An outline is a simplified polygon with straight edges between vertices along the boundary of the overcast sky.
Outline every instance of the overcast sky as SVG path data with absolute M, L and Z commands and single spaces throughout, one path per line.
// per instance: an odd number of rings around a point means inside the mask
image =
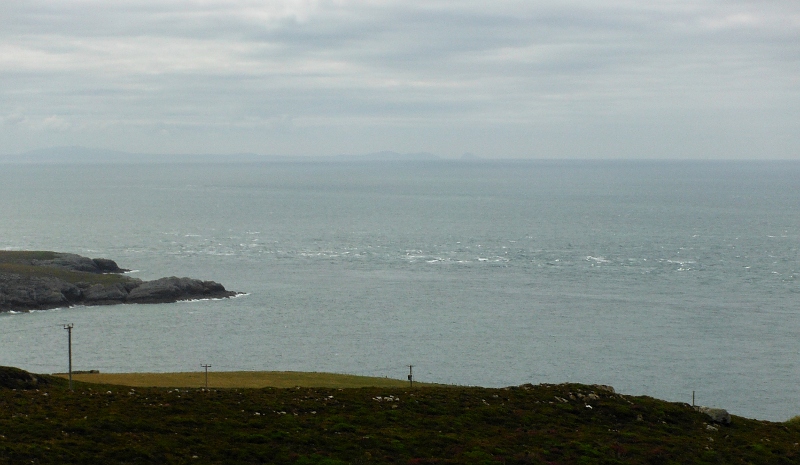
M 0 153 L 14 153 L 51 146 L 81 146 L 148 153 L 238 153 L 301 155 L 359 154 L 378 151 L 427 152 L 454 158 L 468 151 L 484 158 L 753 158 L 800 159 L 800 0 L 640 0 L 445 1 L 431 0 L 0 0 Z

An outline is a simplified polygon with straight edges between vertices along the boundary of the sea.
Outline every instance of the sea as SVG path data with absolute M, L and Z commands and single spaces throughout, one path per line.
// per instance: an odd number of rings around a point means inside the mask
M 0 249 L 61 251 L 112 259 L 142 280 L 179 275 L 217 281 L 244 294 L 236 298 L 152 305 L 82 306 L 45 311 L 0 314 L 0 364 L 40 373 L 66 372 L 68 364 L 67 324 L 72 324 L 73 369 L 107 372 L 199 372 L 206 363 L 211 371 L 281 370 L 331 372 L 405 379 L 412 365 L 415 381 L 486 387 L 568 382 L 610 385 L 623 394 L 642 395 L 721 408 L 746 417 L 780 422 L 800 414 L 800 161 L 318 161 L 244 163 L 0 164 Z

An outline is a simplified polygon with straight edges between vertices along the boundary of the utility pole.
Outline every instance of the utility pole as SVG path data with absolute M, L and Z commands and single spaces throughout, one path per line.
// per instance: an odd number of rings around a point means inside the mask
M 72 373 L 72 361 L 71 338 L 71 333 L 74 326 L 72 323 L 63 325 L 63 328 L 68 331 L 68 349 L 69 369 L 68 374 L 69 372 L 69 388 L 72 392 L 73 388 Z
M 410 387 L 413 388 L 413 365 L 408 365 L 409 367 L 409 372 L 408 379 L 410 383 Z
M 205 389 L 208 389 L 208 368 L 212 366 L 208 364 L 201 364 L 201 368 L 202 366 L 205 370 Z

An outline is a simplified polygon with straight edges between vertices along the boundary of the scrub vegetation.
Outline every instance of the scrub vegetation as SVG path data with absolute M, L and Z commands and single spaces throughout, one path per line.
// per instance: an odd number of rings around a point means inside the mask
M 524 386 L 495 389 L 472 387 L 381 387 L 335 388 L 297 386 L 289 388 L 193 388 L 133 387 L 76 382 L 72 393 L 63 377 L 41 376 L 23 381 L 17 370 L 5 378 L 0 374 L 0 397 L 0 463 L 74 463 L 97 464 L 132 463 L 318 464 L 379 463 L 418 464 L 468 463 L 473 464 L 602 464 L 647 463 L 651 464 L 722 463 L 788 464 L 800 462 L 800 424 L 796 421 L 781 423 L 753 420 L 734 416 L 730 426 L 717 425 L 687 404 L 666 402 L 648 397 L 620 395 L 605 387 L 573 384 Z

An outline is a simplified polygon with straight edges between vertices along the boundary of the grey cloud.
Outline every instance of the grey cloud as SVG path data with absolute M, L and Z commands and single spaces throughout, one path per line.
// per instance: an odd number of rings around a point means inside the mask
M 320 151 L 343 152 L 342 139 L 331 135 L 346 122 L 354 139 L 370 149 L 431 150 L 471 137 L 441 136 L 443 120 L 452 133 L 482 134 L 481 126 L 505 134 L 503 153 L 521 157 L 532 153 L 530 133 L 574 147 L 584 137 L 586 146 L 641 147 L 646 136 L 631 138 L 630 144 L 612 144 L 613 136 L 631 137 L 619 128 L 632 125 L 657 140 L 685 126 L 664 123 L 672 118 L 719 135 L 751 128 L 755 139 L 770 137 L 770 129 L 757 126 L 747 112 L 791 129 L 798 125 L 798 65 L 800 61 L 800 7 L 793 1 L 758 2 L 709 0 L 668 2 L 608 1 L 480 2 L 412 1 L 394 2 L 116 1 L 10 1 L 0 7 L 0 101 L 27 116 L 14 125 L 31 130 L 29 138 L 0 133 L 0 140 L 25 150 L 38 131 L 60 131 L 83 145 L 107 146 L 113 142 L 100 134 L 124 126 L 131 136 L 112 139 L 125 144 L 118 149 L 137 151 L 144 146 L 139 136 L 155 131 L 164 136 L 163 146 L 204 145 L 216 128 L 237 128 L 239 137 L 229 151 L 268 151 L 277 146 L 290 153 L 303 153 L 315 139 Z M 395 147 L 398 138 L 414 128 L 422 135 L 416 147 Z M 699 135 L 685 138 L 685 144 L 706 147 Z M 477 150 L 465 145 L 451 148 L 453 154 Z M 645 120 L 662 121 L 651 126 L 635 123 Z M 269 11 L 264 5 L 288 5 Z M 632 147 L 623 156 L 639 156 Z M 581 134 L 570 134 L 569 128 L 581 128 Z M 269 135 L 281 131 L 280 141 Z

